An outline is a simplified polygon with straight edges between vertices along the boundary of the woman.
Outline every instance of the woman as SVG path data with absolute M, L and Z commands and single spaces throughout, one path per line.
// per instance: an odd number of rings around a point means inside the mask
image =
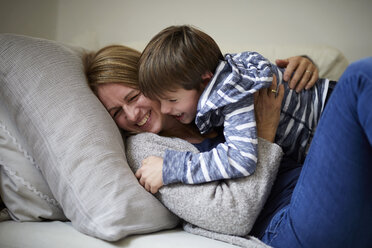
M 357 63 L 350 67 L 341 79 L 328 104 L 318 127 L 317 134 L 314 138 L 298 182 L 295 175 L 289 185 L 285 185 L 284 189 L 296 186 L 292 196 L 287 196 L 284 202 L 276 201 L 276 207 L 266 213 L 266 206 L 255 224 L 252 232 L 266 243 L 275 247 L 341 247 L 345 246 L 366 247 L 371 246 L 372 242 L 369 233 L 369 224 L 372 220 L 372 203 L 370 199 L 372 189 L 367 186 L 372 173 L 371 165 L 372 117 L 368 109 L 372 93 L 371 76 L 372 58 Z M 145 105 L 146 101 L 137 89 L 128 87 L 119 94 L 119 87 L 112 84 L 106 87 L 92 86 L 98 96 L 115 120 L 118 126 L 134 132 L 148 131 L 160 133 L 171 136 L 175 134 L 193 143 L 197 143 L 206 138 L 194 133 L 192 128 L 179 127 L 173 120 L 156 112 L 156 103 L 152 102 Z M 273 141 L 272 131 L 276 128 L 279 113 L 268 112 L 269 119 L 263 119 L 263 124 L 258 123 L 261 118 L 257 117 L 259 135 L 263 133 L 269 141 Z M 277 106 L 281 99 L 273 97 L 267 92 L 261 91 L 257 101 L 261 103 L 256 105 L 257 112 L 272 111 L 266 104 Z M 281 167 L 291 170 L 301 171 L 301 167 L 291 165 L 292 161 L 285 161 L 286 165 Z M 279 194 L 269 199 L 267 204 L 275 198 L 284 198 Z M 133 114 L 123 116 L 120 111 Z M 288 195 L 292 194 L 291 190 L 285 191 Z

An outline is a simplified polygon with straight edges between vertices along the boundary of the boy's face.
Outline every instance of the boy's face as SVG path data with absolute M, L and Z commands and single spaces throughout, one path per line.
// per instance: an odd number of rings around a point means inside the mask
M 164 114 L 172 115 L 179 121 L 182 123 L 187 124 L 191 123 L 195 118 L 199 99 L 202 93 L 202 90 L 196 91 L 198 90 L 187 90 L 180 88 L 175 91 L 169 91 L 164 98 L 160 99 L 161 105 L 161 112 Z

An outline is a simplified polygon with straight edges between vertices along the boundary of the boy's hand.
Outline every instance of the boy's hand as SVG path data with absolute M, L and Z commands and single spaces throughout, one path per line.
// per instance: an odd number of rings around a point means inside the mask
M 163 158 L 155 156 L 149 156 L 142 161 L 142 164 L 135 174 L 141 185 L 148 191 L 154 194 L 158 192 L 159 188 L 163 186 L 162 174 Z
M 309 59 L 305 57 L 301 56 L 296 56 L 285 59 L 280 59 L 276 60 L 277 67 L 286 68 L 283 77 L 285 81 L 288 81 L 290 89 L 296 89 L 296 92 L 300 92 L 304 88 L 309 89 L 315 84 L 319 77 L 319 71 L 315 64 Z

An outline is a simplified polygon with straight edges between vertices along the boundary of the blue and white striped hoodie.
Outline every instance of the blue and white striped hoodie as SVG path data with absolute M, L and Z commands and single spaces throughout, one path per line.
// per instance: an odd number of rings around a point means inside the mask
M 224 59 L 217 67 L 213 77 L 200 97 L 195 122 L 201 133 L 207 133 L 215 127 L 223 126 L 223 132 L 226 141 L 210 151 L 201 153 L 183 152 L 169 150 L 165 151 L 163 166 L 163 184 L 180 182 L 187 184 L 198 184 L 223 179 L 237 178 L 250 175 L 254 173 L 257 161 L 257 133 L 254 109 L 254 93 L 263 88 L 267 88 L 271 85 L 274 72 L 277 78 L 278 84 L 283 83 L 283 72 L 257 52 L 244 52 L 236 54 L 226 54 Z M 285 96 L 282 107 L 286 107 L 286 112 L 282 112 L 282 116 L 291 111 L 297 115 L 301 122 L 304 116 L 308 117 L 311 111 L 313 120 L 315 111 L 317 119 L 314 128 L 314 130 L 324 105 L 321 100 L 325 101 L 324 97 L 327 93 L 327 85 L 323 84 L 318 88 L 318 84 L 310 91 L 304 91 L 300 94 L 294 93 L 286 84 Z M 278 132 L 284 132 L 291 142 L 296 139 L 291 136 L 301 133 L 297 128 L 305 128 L 302 124 L 294 125 L 288 130 L 287 125 L 279 123 Z M 306 130 L 305 138 L 301 138 L 298 142 L 308 144 L 303 140 L 307 140 L 313 136 Z M 289 153 L 297 153 L 300 149 L 302 153 L 306 153 L 295 145 Z M 305 92 L 308 96 L 305 105 L 301 100 Z M 314 105 L 314 97 L 322 103 Z M 283 138 L 282 142 L 289 142 L 283 135 L 278 135 Z M 288 118 L 281 116 L 288 123 Z

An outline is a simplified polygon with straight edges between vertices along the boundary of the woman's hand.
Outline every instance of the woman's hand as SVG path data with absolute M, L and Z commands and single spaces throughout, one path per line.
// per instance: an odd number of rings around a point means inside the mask
M 290 79 L 289 87 L 296 90 L 296 92 L 300 92 L 303 89 L 309 89 L 315 84 L 319 77 L 319 73 L 318 69 L 314 63 L 309 59 L 305 57 L 299 56 L 296 56 L 285 59 L 277 59 L 276 62 L 277 66 L 282 68 L 286 68 L 284 74 L 284 80 L 288 82 Z
M 254 105 L 255 113 L 257 128 L 257 135 L 262 138 L 268 140 L 266 141 L 274 142 L 277 129 L 279 123 L 281 107 L 282 101 L 284 97 L 284 86 L 282 83 L 278 88 L 277 86 L 276 77 L 274 77 L 272 85 L 268 88 L 262 89 L 254 94 Z

